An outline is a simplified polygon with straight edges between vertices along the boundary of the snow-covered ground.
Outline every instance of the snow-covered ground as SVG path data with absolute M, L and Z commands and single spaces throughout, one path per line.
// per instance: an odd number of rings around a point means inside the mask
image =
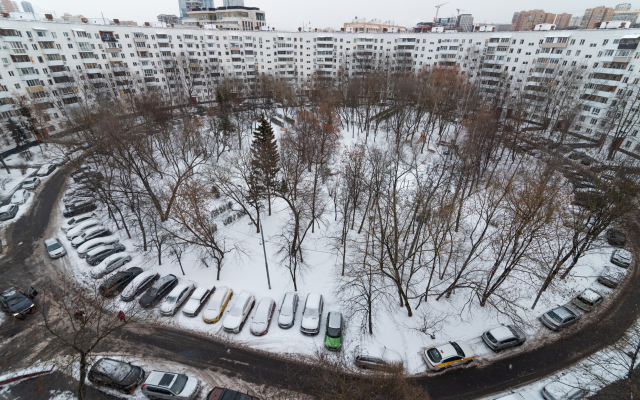
M 557 336 L 536 320 L 539 316 L 554 306 L 566 303 L 585 288 L 594 287 L 609 298 L 612 291 L 596 282 L 597 277 L 607 263 L 612 250 L 603 244 L 594 249 L 581 259 L 570 275 L 563 281 L 556 281 L 542 296 L 535 310 L 530 310 L 538 287 L 529 285 L 513 286 L 512 290 L 521 290 L 520 317 L 527 322 L 525 329 L 528 339 L 524 346 L 503 351 L 498 355 L 485 346 L 480 337 L 484 331 L 512 321 L 490 309 L 476 307 L 462 312 L 466 298 L 455 294 L 449 299 L 439 301 L 431 300 L 416 311 L 417 315 L 412 318 L 408 317 L 405 309 L 394 303 L 378 314 L 375 321 L 375 332 L 373 336 L 360 334 L 358 328 L 347 321 L 343 350 L 350 355 L 357 344 L 381 345 L 399 352 L 403 357 L 409 372 L 416 374 L 426 372 L 426 367 L 421 357 L 421 349 L 450 340 L 467 340 L 476 354 L 476 363 L 482 364 L 498 357 L 506 357 L 525 348 L 534 347 Z M 200 315 L 193 319 L 179 312 L 173 317 L 162 317 L 156 308 L 148 311 L 146 317 L 155 322 L 195 331 L 214 337 L 223 338 L 255 349 L 294 356 L 313 356 L 318 350 L 323 351 L 326 316 L 329 311 L 342 311 L 336 293 L 336 268 L 338 256 L 329 244 L 328 234 L 334 227 L 329 223 L 319 229 L 306 240 L 308 266 L 303 270 L 298 283 L 300 302 L 294 327 L 287 330 L 278 327 L 276 321 L 278 314 L 277 308 L 267 335 L 259 337 L 251 336 L 248 325 L 238 334 L 230 334 L 222 331 L 220 322 L 211 325 L 204 323 Z M 220 280 L 216 280 L 216 270 L 205 266 L 195 253 L 184 253 L 182 260 L 185 276 L 174 258 L 166 251 L 162 256 L 162 265 L 158 265 L 157 253 L 152 247 L 144 254 L 139 250 L 127 267 L 136 265 L 164 274 L 174 274 L 181 280 L 189 280 L 200 286 L 215 287 L 228 286 L 236 293 L 245 290 L 255 295 L 257 301 L 264 297 L 272 297 L 279 306 L 284 294 L 294 289 L 287 269 L 280 265 L 275 238 L 280 232 L 286 217 L 286 204 L 281 201 L 274 201 L 272 216 L 263 216 L 262 220 L 271 286 L 269 290 L 261 239 L 247 217 L 243 217 L 226 226 L 218 225 L 220 232 L 228 238 L 227 243 L 239 243 L 245 252 L 231 252 L 225 258 Z M 313 292 L 322 294 L 325 302 L 320 334 L 316 336 L 306 336 L 299 332 L 301 313 L 306 295 Z M 61 261 L 69 264 L 79 280 L 89 282 L 91 267 L 84 260 L 79 258 L 61 231 L 59 237 L 70 254 Z M 446 321 L 433 338 L 415 329 L 418 315 L 426 309 L 432 315 L 447 315 Z M 124 230 L 119 230 L 119 237 L 131 253 L 139 242 L 127 239 Z M 345 142 L 357 141 L 359 137 L 352 138 L 352 132 L 348 131 L 342 133 Z M 107 214 L 102 211 L 101 216 L 108 225 L 115 229 L 113 222 L 107 221 Z M 441 150 L 433 145 L 435 158 L 441 156 Z M 219 216 L 221 222 L 231 211 Z M 66 220 L 61 217 L 57 222 L 60 226 Z

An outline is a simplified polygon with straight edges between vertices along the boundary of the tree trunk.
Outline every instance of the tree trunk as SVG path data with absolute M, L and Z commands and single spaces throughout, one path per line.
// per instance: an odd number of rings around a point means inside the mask
M 87 374 L 87 354 L 83 352 L 80 352 L 79 371 L 80 374 L 78 383 L 77 394 L 79 400 L 84 400 L 86 391 L 85 382 Z
M 0 161 L 5 169 L 7 173 L 7 174 L 11 174 L 10 170 L 8 166 L 5 162 L 4 158 L 1 154 L 0 157 Z

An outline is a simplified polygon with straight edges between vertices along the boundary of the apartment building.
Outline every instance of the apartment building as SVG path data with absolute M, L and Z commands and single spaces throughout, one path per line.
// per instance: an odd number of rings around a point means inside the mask
M 601 22 L 611 21 L 614 14 L 614 9 L 601 6 L 596 8 L 586 9 L 581 22 L 580 29 L 592 29 L 598 26 Z
M 631 25 L 633 25 L 637 23 L 638 17 L 640 14 L 640 10 L 626 10 L 622 11 L 614 11 L 613 16 L 611 19 L 613 21 L 629 21 Z
M 538 24 L 553 23 L 555 19 L 555 14 L 547 13 L 543 10 L 539 9 L 535 9 L 537 10 L 522 11 L 514 13 L 510 29 L 512 31 L 521 31 L 532 30 L 535 25 Z
M 234 77 L 250 86 L 259 73 L 274 75 L 300 86 L 312 79 L 336 77 L 340 71 L 353 75 L 365 72 L 377 64 L 387 64 L 397 72 L 416 73 L 429 66 L 456 66 L 489 95 L 505 85 L 527 86 L 527 95 L 536 95 L 532 87 L 541 82 L 531 78 L 544 78 L 548 72 L 560 68 L 579 68 L 585 71 L 584 86 L 588 88 L 578 124 L 570 130 L 597 140 L 604 131 L 607 111 L 619 91 L 638 90 L 640 63 L 640 29 L 595 29 L 589 30 L 500 32 L 489 30 L 474 32 L 432 33 L 381 33 L 234 31 L 177 27 L 100 25 L 96 23 L 65 24 L 39 20 L 35 21 L 3 19 L 0 28 L 0 120 L 20 116 L 12 99 L 16 95 L 24 95 L 41 104 L 47 114 L 45 132 L 52 135 L 65 128 L 60 109 L 76 105 L 81 95 L 79 75 L 83 76 L 99 90 L 117 90 L 123 93 L 132 90 L 150 90 L 164 96 L 179 90 L 179 83 L 171 71 L 177 60 L 187 60 L 193 84 L 192 99 L 199 102 L 210 100 L 220 79 Z M 621 147 L 640 154 L 640 144 L 634 133 L 624 140 Z M 0 150 L 13 146 L 6 132 L 0 135 Z
M 631 10 L 631 4 L 629 3 L 623 3 L 616 5 L 615 10 L 616 11 L 627 11 Z
M 266 21 L 265 12 L 255 7 L 232 6 L 227 7 L 211 8 L 201 8 L 197 7 L 187 13 L 189 17 L 197 20 L 201 25 L 208 24 L 213 25 L 219 29 L 230 30 L 254 30 L 266 26 Z
M 456 27 L 458 31 L 463 32 L 469 32 L 473 31 L 474 24 L 473 23 L 474 20 L 472 14 L 461 14 L 457 17 L 456 22 Z
M 403 26 L 399 26 L 394 24 L 390 21 L 371 20 L 367 20 L 363 18 L 357 18 L 357 17 L 352 20 L 353 21 L 348 23 L 344 23 L 343 28 L 345 32 L 376 33 L 391 32 L 406 32 L 407 28 Z
M 563 30 L 569 27 L 570 24 L 573 16 L 572 14 L 563 13 L 561 14 L 557 14 L 555 18 L 554 23 L 556 26 L 555 30 Z

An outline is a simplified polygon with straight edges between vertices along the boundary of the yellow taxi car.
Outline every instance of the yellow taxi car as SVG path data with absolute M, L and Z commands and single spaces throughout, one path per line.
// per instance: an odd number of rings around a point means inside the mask
M 224 286 L 216 289 L 214 293 L 211 297 L 204 310 L 202 316 L 204 322 L 209 323 L 216 323 L 220 318 L 233 294 L 233 291 L 229 288 Z
M 463 341 L 452 341 L 448 343 L 424 349 L 423 354 L 423 358 L 428 368 L 434 371 L 441 371 L 448 368 L 463 364 L 468 364 L 474 360 L 474 353 L 469 344 Z

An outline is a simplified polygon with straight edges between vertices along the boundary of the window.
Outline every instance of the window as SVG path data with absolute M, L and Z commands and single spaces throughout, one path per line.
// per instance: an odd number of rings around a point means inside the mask
M 603 46 L 608 44 L 609 40 L 608 39 L 604 39 L 602 46 L 603 44 Z
M 579 45 L 583 45 L 585 43 L 585 39 L 582 39 L 579 44 Z

